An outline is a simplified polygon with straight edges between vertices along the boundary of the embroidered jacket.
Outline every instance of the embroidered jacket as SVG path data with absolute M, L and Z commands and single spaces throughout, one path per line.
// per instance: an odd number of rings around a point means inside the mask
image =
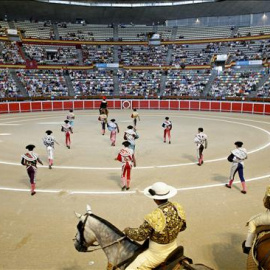
M 151 213 L 145 216 L 144 220 L 145 220 L 143 224 L 138 228 L 129 228 L 126 233 L 128 237 L 134 240 L 138 241 L 142 241 L 148 238 L 154 242 L 161 244 L 167 244 L 173 242 L 177 237 L 178 233 L 186 229 L 186 224 L 185 213 L 182 207 L 177 203 L 171 203 L 169 201 L 161 205 Z
M 28 152 L 21 156 L 22 157 L 21 164 L 27 167 L 27 170 L 29 167 L 33 167 L 36 168 L 37 167 L 38 155 L 35 153 L 31 151 Z

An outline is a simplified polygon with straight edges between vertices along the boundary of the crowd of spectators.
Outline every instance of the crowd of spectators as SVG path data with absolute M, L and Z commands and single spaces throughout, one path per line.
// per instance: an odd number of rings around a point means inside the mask
M 191 96 L 195 97 L 202 96 L 205 87 L 209 80 L 209 72 L 207 71 L 191 71 L 169 70 L 168 72 L 165 90 L 164 92 L 164 96 Z
M 0 69 L 0 98 L 19 97 L 20 95 L 17 86 L 15 82 L 10 74 L 8 69 Z
M 255 92 L 257 85 L 264 74 L 264 71 L 240 71 L 228 69 L 216 77 L 216 78 L 212 84 L 211 89 L 208 94 L 209 96 L 214 97 L 241 97 L 250 96 L 251 92 Z
M 81 71 L 78 70 L 74 71 L 70 71 L 69 74 L 73 87 L 75 94 L 75 95 L 80 96 L 101 95 L 112 95 L 114 91 L 114 87 L 113 76 L 112 72 L 108 70 L 90 70 L 86 71 L 86 70 Z
M 79 60 L 77 51 L 75 46 L 60 46 L 56 47 L 54 46 L 38 45 L 34 45 L 26 44 L 22 46 L 24 50 L 27 58 L 30 58 L 31 60 L 35 60 L 40 64 L 50 64 L 77 65 L 79 64 Z
M 113 50 L 113 46 L 111 45 L 82 45 L 83 62 L 85 65 L 89 65 L 97 63 L 113 63 L 114 61 Z
M 0 42 L 0 63 L 7 64 L 5 63 L 12 64 L 24 64 L 25 62 L 20 52 L 19 48 L 16 44 L 16 42 Z
M 68 90 L 65 79 L 63 74 L 63 70 L 24 70 L 22 69 L 17 71 L 17 75 L 28 93 L 29 97 L 35 97 L 42 96 L 47 97 L 64 96 L 68 96 Z
M 119 84 L 119 92 L 121 96 L 130 95 L 149 97 L 150 96 L 158 96 L 160 92 L 160 84 L 162 73 L 162 71 L 156 70 L 140 70 L 136 71 L 132 70 L 119 70 L 118 72 Z
M 154 66 L 165 65 L 166 63 L 166 59 L 168 51 L 168 46 L 164 45 L 158 46 L 153 46 L 135 45 L 131 46 L 128 45 L 124 46 L 119 46 L 118 50 L 118 54 L 119 62 L 124 65 L 129 66 Z

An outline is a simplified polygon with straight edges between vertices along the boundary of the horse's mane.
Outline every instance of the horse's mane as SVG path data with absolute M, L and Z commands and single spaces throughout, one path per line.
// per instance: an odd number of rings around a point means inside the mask
M 125 234 L 112 224 L 108 221 L 94 214 L 89 215 L 94 218 L 103 223 L 111 229 L 117 234 L 122 237 L 126 235 Z M 126 239 L 139 247 L 140 246 L 141 246 L 140 244 L 135 241 L 131 241 L 128 237 Z

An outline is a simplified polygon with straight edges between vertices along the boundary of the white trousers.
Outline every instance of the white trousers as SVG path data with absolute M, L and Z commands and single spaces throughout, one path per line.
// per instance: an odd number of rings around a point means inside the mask
M 47 147 L 47 151 L 48 159 L 49 159 L 53 160 L 54 158 L 54 148 L 50 146 Z
M 126 269 L 127 270 L 150 270 L 156 267 L 163 262 L 164 262 L 167 257 L 173 250 L 177 248 L 177 243 L 175 239 L 172 243 L 162 245 L 154 242 L 150 240 L 149 244 L 149 248 L 138 256 Z

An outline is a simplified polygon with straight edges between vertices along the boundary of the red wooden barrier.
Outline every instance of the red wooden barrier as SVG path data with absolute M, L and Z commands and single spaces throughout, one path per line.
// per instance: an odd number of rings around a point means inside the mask
M 135 108 L 139 109 L 172 110 L 181 110 L 204 111 L 217 111 L 226 112 L 249 113 L 268 115 L 270 115 L 270 103 L 241 102 L 219 101 L 209 101 L 201 100 L 203 101 L 191 100 L 116 100 L 107 100 L 109 110 L 110 109 L 130 109 Z M 44 111 L 48 111 L 68 110 L 72 109 L 79 110 L 91 109 L 98 110 L 101 100 L 67 100 L 59 101 L 43 101 L 9 102 L 0 103 L 0 114 L 7 113 L 27 112 Z

